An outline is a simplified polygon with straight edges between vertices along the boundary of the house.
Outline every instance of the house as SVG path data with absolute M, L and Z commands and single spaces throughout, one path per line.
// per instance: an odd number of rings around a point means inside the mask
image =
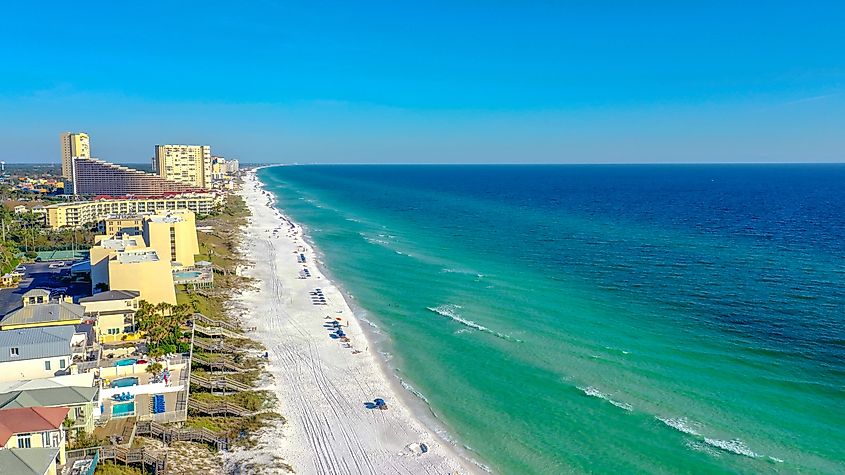
M 79 324 L 82 320 L 85 310 L 81 305 L 74 304 L 68 301 L 70 299 L 50 300 L 50 291 L 43 289 L 33 289 L 22 295 L 22 307 L 9 313 L 0 320 L 0 330 L 10 330 L 24 328 L 67 325 Z
M 0 449 L 0 474 L 29 475 L 57 475 L 57 470 L 56 465 L 60 450 L 59 448 L 39 448 L 21 449 L 13 448 L 11 449 Z
M 26 380 L 52 377 L 70 373 L 74 355 L 84 354 L 88 338 L 83 325 L 56 326 L 0 330 L 0 381 Z
M 17 389 L 0 394 L 0 410 L 15 408 L 47 407 L 52 408 L 63 408 L 69 411 L 66 415 L 72 422 L 70 429 L 76 431 L 93 432 L 95 423 L 95 416 L 94 411 L 98 393 L 98 388 L 94 387 L 70 386 L 59 386 L 41 387 L 33 389 Z
M 68 408 L 48 407 L 30 407 L 24 408 L 0 409 L 0 445 L 5 449 L 31 449 L 44 448 L 57 449 L 57 454 L 53 460 L 60 465 L 64 465 L 66 440 L 63 424 L 69 412 Z
M 78 300 L 84 308 L 86 318 L 94 321 L 94 328 L 98 343 L 105 344 L 124 341 L 134 341 L 140 339 L 140 333 L 136 331 L 134 316 L 140 302 L 140 292 L 133 290 L 109 290 Z

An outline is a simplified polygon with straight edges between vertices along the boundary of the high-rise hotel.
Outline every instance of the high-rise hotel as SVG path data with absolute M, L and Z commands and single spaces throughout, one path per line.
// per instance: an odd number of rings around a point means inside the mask
M 210 146 L 192 145 L 155 145 L 155 156 L 153 160 L 153 169 L 164 179 L 183 183 L 202 188 L 210 188 L 212 181 L 212 159 Z
M 74 177 L 73 174 L 73 157 L 91 158 L 90 141 L 89 136 L 83 132 L 77 133 L 65 132 L 60 135 L 62 157 L 61 161 L 62 169 L 62 176 L 72 182 Z
M 123 195 L 152 196 L 173 193 L 193 193 L 207 191 L 204 179 L 206 175 L 203 168 L 198 174 L 187 173 L 192 170 L 181 160 L 174 161 L 178 166 L 178 176 L 188 178 L 177 180 L 169 179 L 163 174 L 159 176 L 97 159 L 91 156 L 90 140 L 88 134 L 66 132 L 61 135 L 62 165 L 62 174 L 65 178 L 66 193 L 72 192 L 77 195 Z M 208 180 L 209 186 L 211 181 L 210 166 L 211 162 L 210 147 L 201 147 L 200 154 L 206 154 L 208 158 Z M 188 170 L 183 173 L 182 168 Z M 173 169 L 174 165 L 168 167 Z M 200 180 L 196 180 L 197 175 Z

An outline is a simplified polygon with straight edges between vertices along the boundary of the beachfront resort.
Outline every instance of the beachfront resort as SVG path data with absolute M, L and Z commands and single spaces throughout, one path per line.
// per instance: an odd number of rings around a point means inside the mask
M 270 397 L 254 389 L 262 373 L 264 351 L 244 335 L 244 329 L 229 319 L 225 306 L 239 284 L 235 270 L 238 229 L 247 212 L 232 192 L 239 173 L 236 161 L 210 156 L 210 147 L 179 146 L 155 146 L 162 176 L 126 170 L 123 182 L 111 180 L 109 197 L 85 193 L 82 160 L 90 160 L 90 138 L 84 133 L 61 134 L 63 183 L 76 184 L 73 200 L 34 208 L 3 210 L 4 246 L 12 247 L 18 227 L 35 227 L 48 236 L 73 236 L 74 242 L 59 242 L 60 249 L 31 248 L 29 240 L 6 260 L 0 298 L 0 473 L 20 475 L 119 473 L 176 473 L 199 468 L 210 474 L 223 471 L 222 453 L 249 441 L 250 432 L 260 428 L 263 420 L 276 418 Z M 183 183 L 179 166 L 195 170 Z

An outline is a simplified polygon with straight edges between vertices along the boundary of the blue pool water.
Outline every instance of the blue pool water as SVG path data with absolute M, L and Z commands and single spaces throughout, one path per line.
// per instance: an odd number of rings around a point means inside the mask
M 138 377 L 128 377 L 126 378 L 119 379 L 111 382 L 111 387 L 114 388 L 130 387 L 131 386 L 138 385 Z
M 126 359 L 118 360 L 115 364 L 115 366 L 129 366 L 134 365 L 137 361 L 138 360 L 133 358 L 130 358 Z
M 126 403 L 116 404 L 112 406 L 112 417 L 123 417 L 128 416 L 134 414 L 135 410 L 135 402 L 128 402 Z
M 194 279 L 200 276 L 202 272 L 196 271 L 183 271 L 181 272 L 177 272 L 173 274 L 174 278 L 178 280 Z

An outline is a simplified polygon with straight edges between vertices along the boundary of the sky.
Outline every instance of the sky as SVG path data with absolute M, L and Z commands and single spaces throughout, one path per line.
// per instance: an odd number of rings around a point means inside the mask
M 0 35 L 0 158 L 9 162 L 59 162 L 61 131 L 84 131 L 90 134 L 93 156 L 118 163 L 149 162 L 155 143 L 211 144 L 213 153 L 247 162 L 322 163 L 510 163 L 845 162 L 845 2 L 495 1 L 284 1 L 212 2 L 8 2 Z

